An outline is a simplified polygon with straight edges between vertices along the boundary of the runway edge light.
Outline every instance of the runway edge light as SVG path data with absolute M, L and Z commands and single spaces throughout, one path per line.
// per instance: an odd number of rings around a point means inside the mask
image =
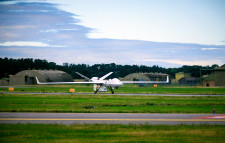
M 75 91 L 75 89 L 70 88 L 69 92 L 72 93 L 76 92 Z
M 9 87 L 8 91 L 9 90 L 10 91 L 14 91 L 14 87 Z

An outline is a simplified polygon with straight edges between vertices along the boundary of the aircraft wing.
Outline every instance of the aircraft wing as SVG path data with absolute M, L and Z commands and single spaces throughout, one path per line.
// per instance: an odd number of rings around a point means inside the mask
M 165 81 L 120 81 L 124 84 L 131 84 L 138 83 L 136 84 L 147 83 L 147 84 L 154 83 L 169 83 L 169 76 L 167 76 L 167 80 Z
M 37 84 L 44 85 L 48 85 L 61 84 L 102 84 L 105 82 L 101 81 L 103 82 L 100 81 L 96 81 L 94 82 L 95 81 L 83 82 L 39 82 L 38 78 L 36 77 Z
M 111 72 L 107 74 L 100 78 L 99 80 L 103 80 L 113 73 L 114 72 Z

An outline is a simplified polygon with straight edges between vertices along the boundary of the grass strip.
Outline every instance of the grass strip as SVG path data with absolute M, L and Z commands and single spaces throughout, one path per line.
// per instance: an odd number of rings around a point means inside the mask
M 165 96 L 126 96 L 104 95 L 41 95 L 28 95 L 0 94 L 0 112 L 54 112 L 93 113 L 212 113 L 214 107 L 217 113 L 225 113 L 225 97 L 209 96 L 199 97 L 193 96 L 187 97 Z
M 125 85 L 119 88 L 120 89 L 115 89 L 115 93 L 130 93 L 149 94 L 197 94 L 216 95 L 225 95 L 225 87 L 219 87 L 221 88 L 216 87 L 208 88 L 203 87 L 185 86 L 160 86 L 156 88 L 151 85 L 150 85 L 146 87 L 140 87 L 137 85 L 130 84 L 132 85 Z M 71 88 L 75 89 L 75 92 L 80 93 L 93 93 L 93 85 L 44 85 L 46 86 L 40 85 L 25 85 L 27 86 L 22 86 L 16 87 L 13 89 L 17 92 L 42 92 L 42 93 L 47 92 L 59 92 L 68 93 L 70 89 Z M 6 88 L 0 87 L 0 91 L 8 91 L 8 88 Z M 110 93 L 109 90 L 108 93 Z
M 185 143 L 193 142 L 200 143 L 208 143 L 212 142 L 217 143 L 221 143 L 225 141 L 225 126 L 221 125 L 178 125 L 174 126 L 164 125 L 107 125 L 101 124 L 89 125 L 85 124 L 81 125 L 60 125 L 52 124 L 48 125 L 44 124 L 0 124 L 0 143 L 10 142 L 25 143 L 29 142 L 36 143 L 43 142 L 41 143 L 50 142 L 88 142 L 96 143 L 107 142 L 112 142 L 110 143 L 119 142 L 125 143 L 136 142 L 153 142 L 176 143 L 180 142 Z

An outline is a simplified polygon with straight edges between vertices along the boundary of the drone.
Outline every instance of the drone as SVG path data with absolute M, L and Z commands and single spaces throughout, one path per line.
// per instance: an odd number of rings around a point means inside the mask
M 93 84 L 94 86 L 94 94 L 96 94 L 98 92 L 106 92 L 108 87 L 112 94 L 114 94 L 114 89 L 118 89 L 120 87 L 124 85 L 122 84 L 151 84 L 156 83 L 154 84 L 163 83 L 169 83 L 169 76 L 167 76 L 167 80 L 165 81 L 122 81 L 117 78 L 109 79 L 107 80 L 106 78 L 112 74 L 114 72 L 111 72 L 105 75 L 100 78 L 96 77 L 89 78 L 77 72 L 75 72 L 83 78 L 87 80 L 88 81 L 82 82 L 39 82 L 38 78 L 36 77 L 37 84 L 44 85 L 61 84 Z

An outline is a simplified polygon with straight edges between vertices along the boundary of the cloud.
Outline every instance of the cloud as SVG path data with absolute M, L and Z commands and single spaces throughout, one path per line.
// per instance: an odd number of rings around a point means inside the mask
M 218 48 L 200 48 L 203 50 L 218 50 Z
M 46 43 L 46 41 L 51 42 L 55 45 L 57 43 L 70 42 L 65 40 L 60 38 L 62 37 L 57 35 L 70 35 L 66 37 L 74 37 L 73 41 L 77 39 L 78 40 L 86 37 L 86 36 L 92 29 L 76 24 L 81 20 L 73 18 L 76 15 L 57 9 L 54 4 L 44 3 L 34 3 L 18 3 L 6 5 L 7 4 L 1 5 L 0 3 L 0 10 L 1 8 L 0 17 L 0 42 L 11 41 L 40 41 Z
M 80 20 L 77 18 L 78 16 L 61 10 L 56 8 L 56 5 L 47 3 L 29 3 L 17 3 L 0 5 L 0 57 L 21 58 L 28 57 L 45 59 L 61 64 L 66 62 L 79 64 L 80 63 L 90 64 L 103 63 L 110 63 L 114 62 L 118 64 L 157 65 L 167 67 L 171 67 L 185 65 L 201 65 L 220 64 L 225 63 L 224 57 L 225 53 L 225 46 L 191 44 L 160 42 L 155 42 L 136 40 L 101 39 L 92 39 L 87 36 L 94 29 L 80 25 Z
M 48 30 L 43 30 L 40 32 L 51 32 L 56 33 L 60 31 L 77 31 L 79 29 L 46 29 Z
M 224 63 L 220 60 L 214 60 L 208 61 L 202 60 L 201 62 L 201 60 L 185 61 L 177 59 L 166 59 L 162 60 L 158 59 L 146 59 L 143 61 L 158 62 L 163 62 L 172 64 L 183 65 L 201 65 L 203 66 L 212 65 L 216 63 L 220 65 L 221 65 Z
M 25 46 L 40 47 L 64 47 L 66 46 L 54 45 L 50 45 L 46 43 L 41 42 L 27 41 L 16 41 L 10 42 L 11 41 L 8 42 L 0 43 L 0 46 Z

